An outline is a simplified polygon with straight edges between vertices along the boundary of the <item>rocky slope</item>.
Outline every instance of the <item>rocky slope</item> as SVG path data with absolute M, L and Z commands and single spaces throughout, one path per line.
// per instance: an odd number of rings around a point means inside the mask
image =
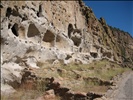
M 49 69 L 55 71 L 55 68 L 50 68 L 51 66 L 66 65 L 73 63 L 78 64 L 88 64 L 94 61 L 98 61 L 104 59 L 106 59 L 111 62 L 119 64 L 124 67 L 131 67 L 132 69 L 133 63 L 133 38 L 127 33 L 114 28 L 107 25 L 105 20 L 103 18 L 97 19 L 94 14 L 91 8 L 85 6 L 83 2 L 79 0 L 80 1 L 1 1 L 1 35 L 0 41 L 1 45 L 1 73 L 2 77 L 1 80 L 2 88 L 1 90 L 3 94 L 8 92 L 10 93 L 16 91 L 14 88 L 19 87 L 28 78 L 24 78 L 30 76 L 35 77 L 33 73 L 33 76 L 32 75 L 30 70 L 30 72 L 24 71 L 27 69 L 34 70 L 34 73 L 38 74 L 39 74 L 38 70 L 43 66 L 49 65 L 50 67 Z M 48 71 L 44 70 L 45 75 L 48 77 L 54 77 L 56 74 L 49 75 Z M 58 70 L 59 73 L 68 70 Z M 52 82 L 49 84 L 53 84 L 53 80 Z M 82 96 L 86 98 L 88 96 Z M 64 92 L 66 90 L 63 88 Z

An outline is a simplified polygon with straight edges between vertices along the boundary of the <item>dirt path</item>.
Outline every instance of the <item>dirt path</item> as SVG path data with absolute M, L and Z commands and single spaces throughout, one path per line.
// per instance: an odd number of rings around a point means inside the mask
M 109 97 L 109 100 L 133 100 L 133 72 L 127 72 L 129 73 L 124 73 L 126 74 L 122 75 L 121 81 L 120 79 L 117 84 L 117 88 L 109 91 L 108 90 L 107 97 Z

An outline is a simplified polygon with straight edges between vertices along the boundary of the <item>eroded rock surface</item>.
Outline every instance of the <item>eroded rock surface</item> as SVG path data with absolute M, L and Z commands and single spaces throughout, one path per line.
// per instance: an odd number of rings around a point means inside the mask
M 80 0 L 78 1 L 1 1 L 1 36 L 0 40 L 1 48 L 1 68 L 2 76 L 1 80 L 2 88 L 2 92 L 9 90 L 14 93 L 16 86 L 22 86 L 26 89 L 28 87 L 32 89 L 36 84 L 32 84 L 36 81 L 36 75 L 31 75 L 31 71 L 25 71 L 25 69 L 29 69 L 36 70 L 40 68 L 42 64 L 50 63 L 52 67 L 61 64 L 67 65 L 70 63 L 83 64 L 87 64 L 95 60 L 107 59 L 127 67 L 132 67 L 133 63 L 133 38 L 128 34 L 119 30 L 117 30 L 107 25 L 105 20 L 103 18 L 97 19 L 94 14 L 91 8 L 85 6 L 83 2 Z M 74 95 L 74 98 L 81 97 L 86 98 L 85 94 L 80 93 L 80 94 L 67 93 L 67 88 L 65 87 L 58 88 L 55 86 L 50 89 L 55 89 L 59 95 L 69 96 Z M 57 73 L 65 73 L 65 70 L 58 69 Z M 51 100 L 55 96 L 49 93 Z M 80 75 L 78 74 L 77 78 L 80 78 Z M 62 94 L 60 94 L 60 91 L 63 91 Z M 100 81 L 97 78 L 96 81 Z M 50 68 L 54 71 L 55 69 Z M 58 84 L 52 84 L 55 85 L 60 85 Z M 103 82 L 102 84 L 107 84 Z M 47 97 L 47 95 L 43 97 Z

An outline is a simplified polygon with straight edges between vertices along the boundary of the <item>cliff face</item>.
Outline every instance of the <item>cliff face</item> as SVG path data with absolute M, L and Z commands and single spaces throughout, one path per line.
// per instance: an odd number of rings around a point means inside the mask
M 113 60 L 112 51 L 111 49 L 107 49 L 103 44 L 103 39 L 102 35 L 106 33 L 103 27 L 100 22 L 96 19 L 91 9 L 86 7 L 81 7 L 82 2 L 76 1 L 67 1 L 69 2 L 64 1 L 58 2 L 59 1 L 33 2 L 29 1 L 17 2 L 12 2 L 14 1 L 9 2 L 3 1 L 2 3 L 4 8 L 1 9 L 2 15 L 1 19 L 2 23 L 2 33 L 3 33 L 1 37 L 5 43 L 4 37 L 8 37 L 10 38 L 6 41 L 11 41 L 5 47 L 3 42 L 1 44 L 5 53 L 3 56 L 3 60 L 7 59 L 8 60 L 14 58 L 16 55 L 22 58 L 25 55 L 32 56 L 34 50 L 40 52 L 34 52 L 34 56 L 38 59 L 36 60 L 44 61 L 48 59 L 65 59 L 65 57 L 67 53 L 69 54 L 74 53 L 73 59 L 71 60 L 77 59 L 76 55 L 75 54 L 77 53 L 84 56 L 86 54 L 89 58 L 90 59 L 86 59 L 85 63 L 87 63 L 95 58 L 95 59 L 99 59 L 107 57 L 107 53 L 110 53 L 108 57 L 106 58 Z M 27 48 L 32 49 L 31 51 L 27 53 Z M 62 58 L 58 55 L 62 54 L 60 55 L 64 54 L 63 58 Z M 10 50 L 6 48 L 11 47 L 12 51 Z M 82 57 L 79 57 L 79 60 L 83 60 Z M 7 53 L 11 54 L 9 55 L 11 56 L 7 56 Z M 15 44 L 19 45 L 18 48 Z M 20 7 L 16 6 L 20 4 Z M 23 48 L 19 48 L 21 45 Z M 59 52 L 60 54 L 55 54 Z M 104 54 L 104 56 L 102 52 L 106 53 Z M 14 46 L 16 47 L 14 49 L 13 46 Z M 16 52 L 13 54 L 12 52 Z M 51 48 L 51 50 L 48 49 Z M 3 34 L 6 33 L 8 34 Z
M 110 27 L 111 30 L 113 35 L 113 39 L 115 40 L 115 44 L 116 48 L 120 48 L 116 51 L 116 53 L 121 60 L 122 64 L 122 65 L 127 66 L 132 68 L 133 62 L 132 64 L 133 60 L 133 51 L 132 53 L 133 49 L 133 39 L 129 34 L 129 33 L 122 31 L 116 28 Z
M 78 63 L 87 64 L 96 60 L 107 59 L 114 62 L 121 64 L 128 67 L 132 67 L 133 63 L 133 39 L 130 35 L 126 33 L 113 28 L 107 25 L 105 20 L 102 18 L 99 20 L 96 18 L 91 8 L 85 6 L 83 2 L 79 0 L 80 1 L 1 1 L 1 34 L 1 53 L 2 75 L 1 82 L 5 87 L 5 82 L 9 84 L 13 82 L 21 83 L 22 76 L 20 72 L 27 66 L 33 68 L 40 68 L 39 63 L 45 63 L 50 62 L 52 66 L 56 63 L 62 63 L 66 65 L 73 62 Z M 6 67 L 9 66 L 10 68 Z
M 103 19 L 105 18 L 101 18 L 98 20 L 95 16 L 92 10 L 90 9 L 92 8 L 85 7 L 82 1 L 81 0 L 80 5 L 82 10 L 83 16 L 84 14 L 86 19 L 87 25 L 87 29 L 88 31 L 92 36 L 94 40 L 93 42 L 95 45 L 95 41 L 97 45 L 98 43 L 98 42 L 105 48 L 109 50 L 112 50 L 112 54 L 109 54 L 114 56 L 113 57 L 114 61 L 115 61 L 125 66 L 132 67 L 133 55 L 133 51 L 132 53 L 133 47 L 132 48 L 133 44 L 133 39 L 129 34 L 129 33 L 123 31 L 117 28 L 109 26 L 110 25 L 107 25 L 105 20 Z M 110 55 L 108 54 L 103 51 L 103 55 L 106 54 L 109 56 Z

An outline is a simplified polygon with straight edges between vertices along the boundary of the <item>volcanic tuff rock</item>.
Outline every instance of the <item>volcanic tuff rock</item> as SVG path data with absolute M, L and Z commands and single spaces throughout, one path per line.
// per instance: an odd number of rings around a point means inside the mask
M 97 19 L 94 14 L 91 8 L 85 6 L 83 2 L 80 0 L 78 1 L 1 1 L 1 39 L 1 54 L 2 74 L 1 83 L 8 86 L 13 82 L 21 83 L 20 81 L 22 77 L 22 70 L 26 67 L 35 68 L 39 68 L 38 62 L 43 62 L 43 63 L 48 61 L 53 64 L 61 63 L 66 64 L 73 62 L 85 64 L 92 62 L 94 60 L 99 60 L 104 58 L 132 68 L 133 62 L 133 38 L 127 33 L 114 28 L 107 25 L 105 20 L 103 18 Z

